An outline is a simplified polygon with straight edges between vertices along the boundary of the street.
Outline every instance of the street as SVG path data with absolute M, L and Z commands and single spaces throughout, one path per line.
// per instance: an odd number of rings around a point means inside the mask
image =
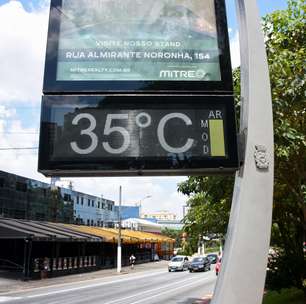
M 213 270 L 205 273 L 174 272 L 170 273 L 166 269 L 151 270 L 138 273 L 129 272 L 129 273 L 103 278 L 93 279 L 81 282 L 73 282 L 46 287 L 42 287 L 16 292 L 4 293 L 0 295 L 0 303 L 37 304 L 81 304 L 85 303 L 96 304 L 136 304 L 140 303 L 151 304 L 155 303 L 176 304 L 191 304 L 207 295 L 212 293 L 215 284 L 216 278 Z

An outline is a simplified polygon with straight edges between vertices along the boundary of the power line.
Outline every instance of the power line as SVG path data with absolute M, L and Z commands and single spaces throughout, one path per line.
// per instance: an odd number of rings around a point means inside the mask
M 24 135 L 32 134 L 30 135 L 34 134 L 32 135 L 37 134 L 39 134 L 39 132 L 0 132 L 0 134 L 23 134 L 21 135 L 26 134 Z
M 4 151 L 19 150 L 38 150 L 38 147 L 13 147 L 11 148 L 0 148 L 0 151 Z

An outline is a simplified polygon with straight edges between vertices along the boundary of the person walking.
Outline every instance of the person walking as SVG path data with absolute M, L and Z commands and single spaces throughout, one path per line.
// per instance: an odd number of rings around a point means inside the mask
M 134 265 L 136 260 L 136 257 L 132 254 L 129 259 L 130 265 L 131 265 L 131 269 L 134 269 Z

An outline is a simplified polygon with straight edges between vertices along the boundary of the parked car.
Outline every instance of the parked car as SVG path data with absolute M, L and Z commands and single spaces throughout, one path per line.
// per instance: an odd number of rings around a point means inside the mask
M 211 269 L 211 265 L 210 260 L 206 257 L 198 256 L 200 257 L 194 257 L 189 266 L 189 270 L 190 272 L 201 271 L 208 271 Z
M 222 259 L 221 257 L 219 258 L 218 259 L 215 267 L 215 271 L 216 275 L 218 275 L 220 271 L 221 267 L 221 263 Z
M 207 257 L 210 261 L 211 264 L 216 264 L 217 263 L 218 255 L 216 254 L 208 254 Z
M 183 271 L 188 269 L 189 265 L 189 260 L 187 256 L 176 256 L 172 258 L 168 265 L 168 270 L 169 272 L 174 271 Z

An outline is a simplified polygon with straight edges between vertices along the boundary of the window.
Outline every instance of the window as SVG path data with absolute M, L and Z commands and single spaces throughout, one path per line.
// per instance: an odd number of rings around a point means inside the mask
M 16 190 L 19 191 L 26 192 L 27 190 L 27 184 L 25 183 L 20 182 L 16 182 Z
M 0 178 L 0 188 L 4 187 L 4 178 Z
M 85 204 L 84 203 L 84 199 L 85 198 L 81 197 L 81 205 Z
M 90 199 L 88 199 L 88 206 L 90 206 Z
M 101 205 L 102 209 L 105 209 L 105 204 L 106 203 L 102 202 L 102 207 Z
M 98 200 L 98 208 L 100 208 L 100 202 Z
M 78 205 L 79 203 L 79 197 L 77 195 L 76 202 Z
M 94 226 L 94 222 L 95 221 L 91 220 L 91 226 Z
M 91 220 L 87 219 L 87 226 L 90 226 L 90 221 Z
M 94 200 L 92 200 L 92 207 L 94 207 Z
M 64 201 L 71 201 L 71 195 L 66 193 L 64 195 Z

